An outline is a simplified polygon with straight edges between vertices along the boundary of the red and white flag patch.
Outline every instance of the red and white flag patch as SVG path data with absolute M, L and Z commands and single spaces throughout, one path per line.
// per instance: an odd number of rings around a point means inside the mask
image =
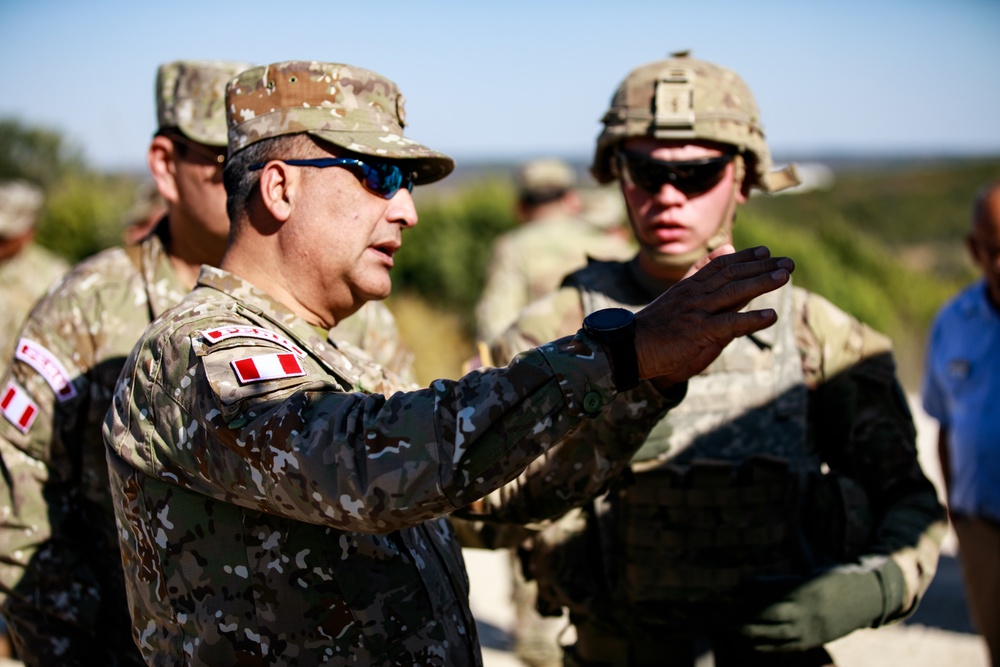
M 240 384 L 245 384 L 270 380 L 304 376 L 306 373 L 295 355 L 290 353 L 274 353 L 233 360 L 231 364 L 235 371 Z
M 210 345 L 234 337 L 254 338 L 271 341 L 293 352 L 298 356 L 304 358 L 306 353 L 297 345 L 288 338 L 270 330 L 256 327 L 235 325 L 200 331 L 202 335 Z
M 45 347 L 27 338 L 21 338 L 15 351 L 15 358 L 24 362 L 36 370 L 52 388 L 58 401 L 63 402 L 76 397 L 77 393 L 72 383 L 70 374 L 55 356 Z
M 0 396 L 0 408 L 5 418 L 23 433 L 27 433 L 38 414 L 38 407 L 28 396 L 26 391 L 10 380 Z

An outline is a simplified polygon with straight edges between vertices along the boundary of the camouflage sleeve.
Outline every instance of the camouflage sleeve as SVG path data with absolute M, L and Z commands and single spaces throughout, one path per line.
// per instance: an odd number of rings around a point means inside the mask
M 41 302 L 22 328 L 15 357 L 1 382 L 3 417 L 0 421 L 0 455 L 4 474 L 0 478 L 0 593 L 4 598 L 3 609 L 16 635 L 57 639 L 60 635 L 59 624 L 66 622 L 86 626 L 95 622 L 94 614 L 80 616 L 78 612 L 95 611 L 100 603 L 94 587 L 80 587 L 90 572 L 72 537 L 80 530 L 76 496 L 85 439 L 89 379 L 86 371 L 93 353 L 80 311 L 51 308 L 48 301 Z
M 388 396 L 349 391 L 311 357 L 302 358 L 303 376 L 240 386 L 234 375 L 235 362 L 263 352 L 281 353 L 266 343 L 252 347 L 244 341 L 197 351 L 198 333 L 167 331 L 158 340 L 188 341 L 167 357 L 157 351 L 156 339 L 148 339 L 124 369 L 105 430 L 105 441 L 127 464 L 159 479 L 227 502 L 301 521 L 361 532 L 389 532 L 454 511 L 504 484 L 586 418 L 601 414 L 615 397 L 606 354 L 583 334 L 565 338 L 519 356 L 506 368 L 477 371 L 457 381 L 439 380 L 427 389 Z M 221 323 L 200 323 L 198 330 Z
M 873 518 L 874 528 L 868 554 L 889 556 L 903 571 L 907 586 L 902 607 L 887 620 L 898 620 L 912 613 L 933 578 L 946 526 L 944 512 L 933 486 L 920 467 L 917 454 L 915 426 L 896 373 L 890 341 L 815 294 L 797 292 L 797 334 L 808 376 L 811 380 L 810 428 L 821 455 L 831 469 L 859 482 L 864 489 Z
M 528 292 L 524 273 L 520 268 L 521 258 L 513 250 L 514 246 L 501 237 L 495 244 L 486 275 L 485 286 L 475 309 L 478 339 L 487 343 L 493 342 L 516 319 L 521 308 L 527 304 Z
M 628 464 L 632 455 L 642 445 L 653 426 L 660 421 L 668 410 L 678 404 L 685 394 L 686 384 L 677 386 L 665 395 L 648 383 L 641 383 L 638 387 L 617 397 L 600 418 L 587 421 L 541 457 L 532 462 L 526 470 L 513 481 L 457 514 L 461 517 L 476 521 L 484 520 L 497 523 L 530 524 L 538 529 L 574 507 L 582 505 L 601 492 Z M 500 363 L 543 340 L 557 336 L 573 322 L 578 323 L 584 318 L 577 290 L 567 288 L 533 303 L 522 311 L 517 321 L 497 340 L 492 349 L 496 361 Z M 517 530 L 499 529 L 488 524 L 476 524 L 490 535 L 484 539 L 490 547 L 514 546 L 524 538 Z

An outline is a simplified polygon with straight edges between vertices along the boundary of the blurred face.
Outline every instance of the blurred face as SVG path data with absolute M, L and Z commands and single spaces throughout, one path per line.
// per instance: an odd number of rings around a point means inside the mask
M 406 188 L 399 189 L 391 199 L 385 199 L 367 190 L 351 170 L 339 167 L 287 166 L 300 172 L 300 189 L 295 201 L 293 217 L 289 219 L 287 233 L 291 255 L 302 259 L 293 270 L 299 274 L 296 279 L 302 301 L 326 323 L 331 315 L 334 323 L 356 311 L 367 301 L 383 299 L 391 292 L 391 275 L 395 253 L 401 248 L 403 230 L 417 224 L 417 216 L 411 194 Z
M 215 239 L 225 240 L 228 235 L 229 221 L 226 209 L 226 195 L 222 181 L 222 170 L 225 153 L 225 148 L 203 145 L 183 137 L 172 137 L 174 162 L 174 178 L 176 193 L 171 209 L 174 216 L 183 216 L 192 228 L 201 233 L 206 233 Z
M 967 239 L 967 246 L 974 262 L 979 267 L 986 282 L 990 297 L 995 307 L 1000 308 L 1000 188 L 993 190 L 984 203 L 982 214 L 975 223 Z
M 658 140 L 644 137 L 631 139 L 623 143 L 619 165 L 621 186 L 628 208 L 632 227 L 641 249 L 640 260 L 644 258 L 649 265 L 670 264 L 670 258 L 681 258 L 688 267 L 709 251 L 709 242 L 725 224 L 727 233 L 736 204 L 744 203 L 746 198 L 734 182 L 734 163 L 730 156 L 711 144 L 678 140 Z

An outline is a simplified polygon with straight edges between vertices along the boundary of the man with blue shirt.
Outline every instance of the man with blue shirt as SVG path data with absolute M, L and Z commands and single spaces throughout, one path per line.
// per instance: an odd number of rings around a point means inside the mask
M 973 206 L 972 227 L 965 241 L 972 258 L 984 276 L 941 309 L 934 324 L 929 344 L 923 392 L 924 409 L 940 422 L 939 452 L 951 519 L 958 538 L 968 601 L 973 620 L 987 644 L 994 667 L 1000 666 L 1000 414 L 995 406 L 1000 399 L 1000 180 L 981 188 Z

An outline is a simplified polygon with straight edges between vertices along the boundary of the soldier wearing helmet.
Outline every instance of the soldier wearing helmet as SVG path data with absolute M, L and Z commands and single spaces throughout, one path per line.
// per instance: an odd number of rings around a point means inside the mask
M 565 664 L 589 667 L 694 664 L 700 653 L 712 649 L 716 666 L 778 665 L 815 666 L 833 663 L 823 644 L 856 630 L 898 620 L 912 613 L 934 574 L 944 525 L 942 507 L 917 461 L 914 426 L 895 374 L 890 341 L 822 298 L 790 284 L 751 303 L 775 309 L 779 317 L 774 327 L 732 341 L 712 364 L 690 381 L 686 399 L 653 429 L 623 475 L 594 502 L 535 533 L 526 569 L 538 582 L 540 612 L 555 614 L 567 608 L 578 639 L 565 653 Z M 563 324 L 608 307 L 639 310 L 711 256 L 730 252 L 733 216 L 753 188 L 772 193 L 796 183 L 794 168 L 774 172 L 757 106 L 746 84 L 731 70 L 679 53 L 632 70 L 615 92 L 598 138 L 591 172 L 600 183 L 618 181 L 640 251 L 626 262 L 594 262 L 566 278 L 560 290 L 528 306 L 492 351 L 501 364 L 532 343 L 564 334 Z M 480 520 L 508 520 L 500 491 L 477 508 Z

